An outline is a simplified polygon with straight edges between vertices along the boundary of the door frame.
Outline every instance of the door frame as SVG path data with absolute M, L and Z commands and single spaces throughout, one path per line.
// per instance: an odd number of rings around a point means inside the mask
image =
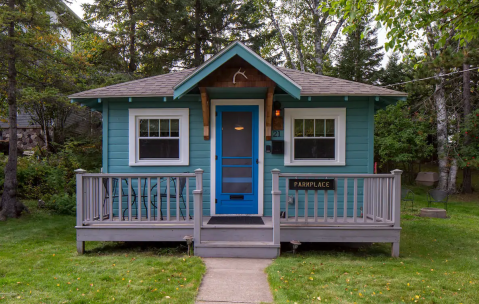
M 264 210 L 264 129 L 264 99 L 211 99 L 210 118 L 210 164 L 210 214 L 217 216 L 231 216 L 231 214 L 225 214 L 217 215 L 215 203 L 216 195 L 216 161 L 215 157 L 216 153 L 216 106 L 220 106 L 229 105 L 234 106 L 251 105 L 258 106 L 259 113 L 258 114 L 258 128 L 259 126 L 258 148 L 258 214 L 248 214 L 249 216 L 254 215 L 263 216 Z

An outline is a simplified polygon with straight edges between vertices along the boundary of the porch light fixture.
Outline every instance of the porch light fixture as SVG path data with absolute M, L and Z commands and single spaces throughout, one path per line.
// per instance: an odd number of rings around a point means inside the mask
M 244 127 L 243 126 L 239 124 L 235 124 L 235 128 L 234 126 L 235 130 L 244 130 Z
M 275 101 L 273 105 L 274 112 L 274 116 L 276 117 L 280 117 L 281 115 L 281 103 L 279 101 Z

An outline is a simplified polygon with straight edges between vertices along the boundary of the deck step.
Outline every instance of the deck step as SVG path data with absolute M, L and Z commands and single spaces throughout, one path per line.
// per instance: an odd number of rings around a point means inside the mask
M 207 226 L 202 228 L 201 233 L 201 241 L 216 241 L 237 242 L 235 241 L 243 242 L 247 241 L 260 242 L 267 242 L 272 241 L 273 237 L 273 231 L 272 227 L 267 226 L 259 227 L 253 227 L 243 226 L 239 228 L 225 226 L 221 227 L 211 227 Z
M 276 245 L 271 242 L 247 241 L 203 241 L 199 244 L 195 244 L 195 255 L 202 257 L 231 258 L 275 258 L 279 255 L 280 245 Z

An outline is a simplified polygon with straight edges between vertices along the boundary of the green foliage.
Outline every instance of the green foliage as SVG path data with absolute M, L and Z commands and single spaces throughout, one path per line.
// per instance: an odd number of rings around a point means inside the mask
M 43 199 L 51 210 L 64 214 L 70 214 L 75 205 L 73 203 L 75 199 L 75 169 L 82 168 L 90 172 L 98 172 L 101 165 L 101 143 L 98 141 L 84 140 L 82 141 L 69 141 L 62 147 L 58 153 L 53 154 L 49 154 L 45 157 L 41 157 L 41 153 L 38 149 L 34 155 L 18 158 L 17 174 L 18 184 L 18 193 L 20 197 L 27 199 Z M 2 155 L 0 158 L 0 170 L 3 171 L 7 160 L 6 156 Z M 4 176 L 0 174 L 0 189 L 3 189 Z
M 381 162 L 384 163 L 390 161 L 403 164 L 410 164 L 415 162 L 422 161 L 431 155 L 434 152 L 432 144 L 428 143 L 427 137 L 430 132 L 430 122 L 422 115 L 416 112 L 411 116 L 408 108 L 404 102 L 400 102 L 395 105 L 390 105 L 384 110 L 379 110 L 375 116 L 375 152 Z
M 466 167 L 478 169 L 479 167 L 479 130 L 478 126 L 479 122 L 479 109 L 473 113 L 466 117 L 465 122 L 462 129 L 452 138 L 460 143 L 457 156 L 458 166 L 462 168 L 466 168 Z
M 383 57 L 382 46 L 378 47 L 377 28 L 368 29 L 369 21 L 366 17 L 356 28 L 355 30 L 347 34 L 345 43 L 341 46 L 337 59 L 338 63 L 335 67 L 336 74 L 339 78 L 371 84 L 376 83 L 380 75 L 380 65 Z

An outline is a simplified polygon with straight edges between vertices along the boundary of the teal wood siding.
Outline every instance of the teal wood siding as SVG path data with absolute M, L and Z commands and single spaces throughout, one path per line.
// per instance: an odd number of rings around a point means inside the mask
M 272 203 L 272 180 L 271 169 L 278 169 L 285 173 L 335 173 L 340 174 L 373 173 L 373 153 L 370 141 L 374 134 L 370 121 L 374 122 L 374 107 L 370 107 L 370 97 L 349 97 L 346 102 L 343 96 L 331 97 L 312 97 L 310 102 L 307 97 L 302 97 L 300 102 L 287 97 L 279 96 L 275 99 L 281 102 L 282 109 L 287 108 L 346 108 L 346 166 L 284 166 L 284 155 L 265 153 L 264 214 L 271 215 Z M 337 185 L 338 201 L 338 216 L 343 216 L 344 180 L 339 180 Z M 352 217 L 352 210 L 354 202 L 353 179 L 348 179 L 348 215 Z M 281 210 L 285 210 L 286 200 L 285 189 L 285 179 L 280 177 L 281 203 Z M 314 204 L 314 191 L 308 191 L 308 215 L 312 217 Z M 304 216 L 304 191 L 298 191 L 299 216 Z M 322 216 L 324 212 L 323 191 L 318 191 L 318 215 Z M 334 191 L 328 191 L 328 215 L 333 216 L 333 207 Z M 358 210 L 362 205 L 362 180 L 358 180 Z M 271 138 L 277 140 L 283 139 L 284 131 L 280 131 L 280 136 Z M 294 205 L 289 206 L 289 215 L 294 214 Z M 294 196 L 294 191 L 289 191 L 289 196 Z M 266 141 L 264 145 L 271 145 L 271 141 Z M 284 109 L 281 114 L 284 116 Z
M 163 102 L 163 97 L 135 99 L 131 103 L 126 99 L 116 99 L 102 100 L 105 126 L 103 133 L 107 138 L 102 142 L 107 149 L 104 153 L 104 172 L 113 173 L 173 173 L 192 172 L 198 168 L 204 169 L 204 215 L 210 215 L 210 140 L 203 140 L 203 128 L 201 103 L 198 95 L 184 97 L 178 100 Z M 312 97 L 310 102 L 307 96 L 297 100 L 285 95 L 277 95 L 274 99 L 281 102 L 282 108 L 346 108 L 346 166 L 320 166 L 314 167 L 292 166 L 284 167 L 284 156 L 265 153 L 264 168 L 264 215 L 271 215 L 271 195 L 272 185 L 271 170 L 277 168 L 282 172 L 297 173 L 373 173 L 374 98 L 350 96 L 346 102 L 343 96 L 331 97 Z M 189 166 L 167 166 L 163 167 L 135 166 L 129 167 L 128 114 L 128 108 L 190 108 L 189 126 L 190 138 L 189 143 L 190 153 Z M 337 184 L 338 200 L 338 216 L 343 216 L 343 205 L 344 189 L 343 183 L 341 179 Z M 353 179 L 348 179 L 348 216 L 352 216 L 353 196 Z M 285 193 L 285 178 L 280 178 L 280 188 L 282 192 L 282 210 L 284 210 L 286 197 Z M 300 216 L 304 215 L 304 191 L 299 191 L 299 201 Z M 362 205 L 362 180 L 358 180 L 358 210 Z M 332 217 L 333 197 L 333 191 L 329 191 L 328 214 Z M 309 195 L 308 214 L 312 215 L 314 203 L 312 190 Z M 318 196 L 319 215 L 323 215 L 323 191 Z M 196 186 L 192 177 L 189 184 L 190 191 Z M 193 209 L 193 197 L 189 196 L 190 209 Z M 284 131 L 280 131 L 280 136 L 272 139 L 283 139 Z M 137 182 L 133 181 L 133 188 L 138 189 Z M 237 96 L 225 96 L 221 98 L 237 98 Z M 265 141 L 265 145 L 271 145 L 271 141 Z M 294 192 L 290 191 L 289 195 L 294 197 Z M 172 207 L 172 215 L 175 216 L 174 207 Z M 291 204 L 290 215 L 294 211 Z
M 203 140 L 203 126 L 201 102 L 198 97 L 190 98 L 185 97 L 180 100 L 163 102 L 163 97 L 159 98 L 142 98 L 141 100 L 133 99 L 132 103 L 125 99 L 111 99 L 104 105 L 108 105 L 108 110 L 102 112 L 108 116 L 103 118 L 104 122 L 108 124 L 108 131 L 103 133 L 108 135 L 107 152 L 108 161 L 102 162 L 108 166 L 103 169 L 104 172 L 113 173 L 181 173 L 188 172 L 193 173 L 195 169 L 200 168 L 204 170 L 203 178 L 204 190 L 203 194 L 205 215 L 209 215 L 210 195 L 209 189 L 210 181 L 210 141 Z M 189 166 L 129 166 L 129 108 L 190 108 L 189 127 L 189 132 L 190 136 L 189 145 L 190 153 L 189 162 Z M 176 210 L 175 199 L 172 198 L 171 214 L 176 217 Z M 190 178 L 189 186 L 190 192 L 195 188 L 195 182 L 194 178 Z M 134 179 L 132 182 L 134 190 L 138 193 L 138 182 Z M 191 214 L 193 209 L 193 197 L 191 194 L 189 198 Z M 118 215 L 118 204 L 114 204 L 115 208 L 115 215 Z M 166 203 L 163 203 L 163 214 L 166 213 Z M 123 189 L 127 194 L 127 186 L 123 183 Z M 164 184 L 159 192 L 164 193 L 165 188 Z M 123 201 L 123 208 L 126 208 L 126 198 Z M 171 188 L 170 193 L 173 193 L 173 183 L 171 183 Z M 145 213 L 143 203 L 142 204 L 143 215 Z M 152 186 L 157 183 L 152 182 Z M 133 211 L 133 216 L 137 214 Z

